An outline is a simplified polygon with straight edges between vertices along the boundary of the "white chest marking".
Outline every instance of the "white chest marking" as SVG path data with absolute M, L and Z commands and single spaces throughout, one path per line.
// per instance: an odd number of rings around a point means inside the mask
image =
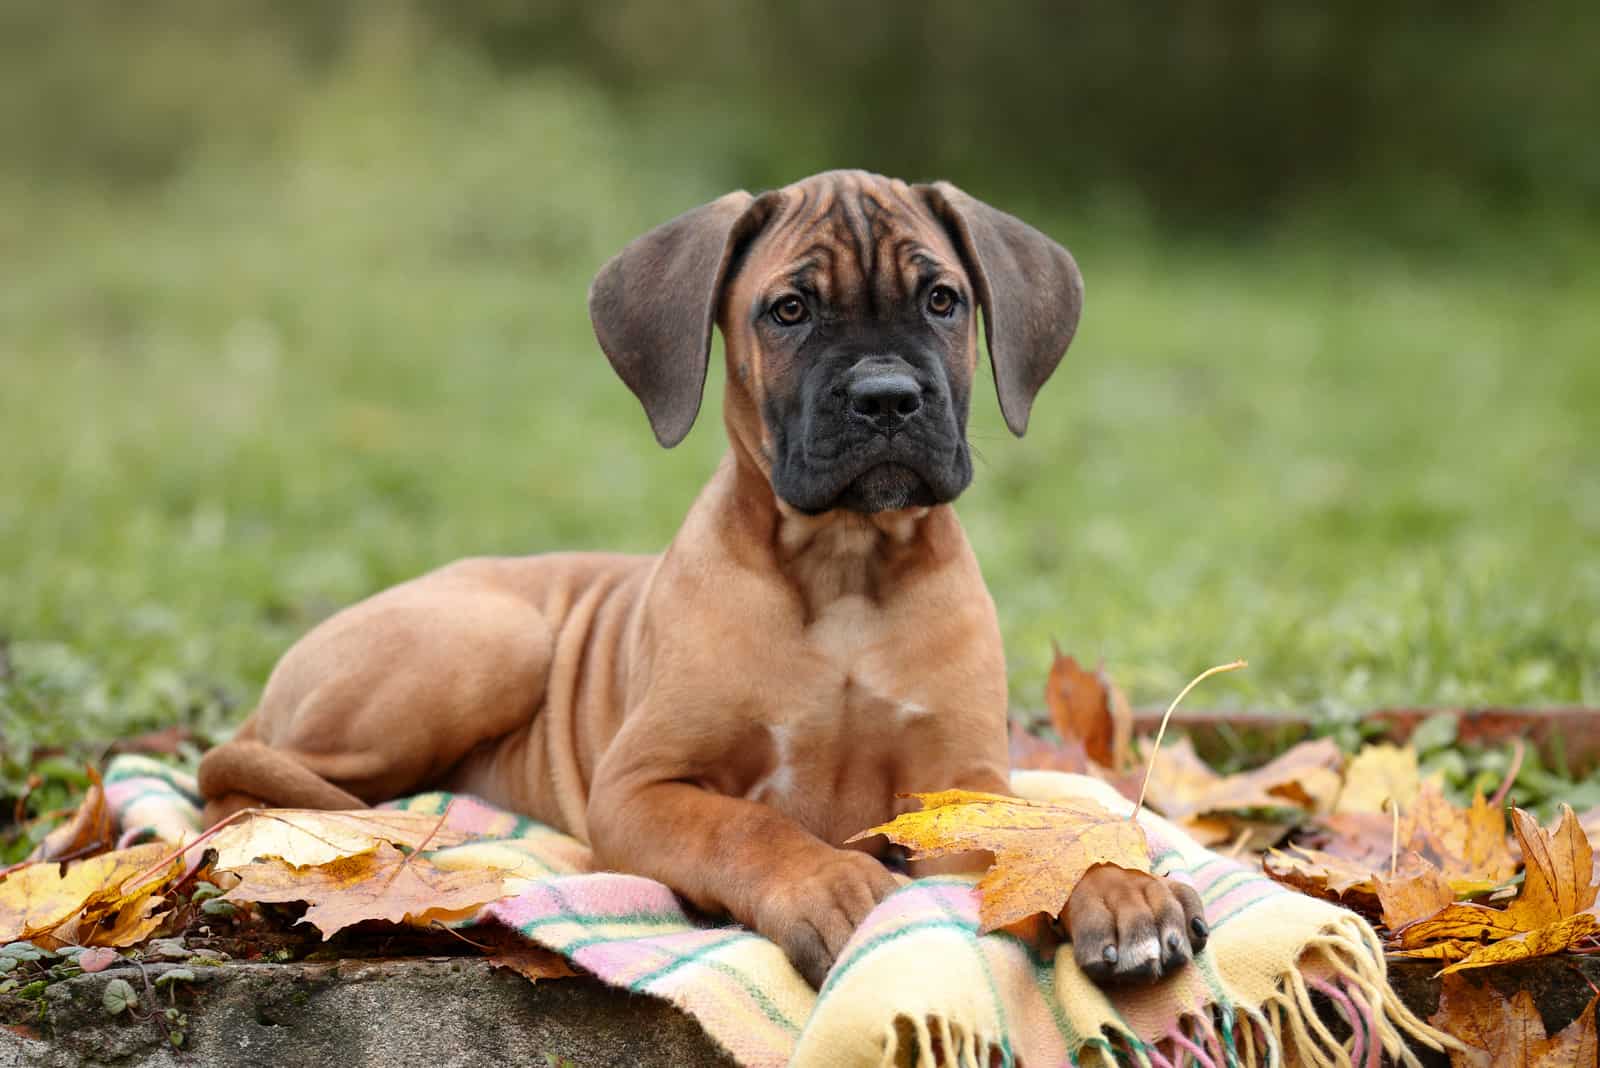
M 753 798 L 759 798 L 765 795 L 777 798 L 789 795 L 795 788 L 795 777 L 792 762 L 792 743 L 789 726 L 775 724 L 768 727 L 774 750 L 774 761 L 772 769 L 751 787 L 747 796 Z

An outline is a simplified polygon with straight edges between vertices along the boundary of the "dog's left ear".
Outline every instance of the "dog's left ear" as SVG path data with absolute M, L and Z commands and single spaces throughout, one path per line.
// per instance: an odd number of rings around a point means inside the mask
M 590 288 L 588 302 L 595 335 L 616 372 L 642 403 L 659 444 L 669 448 L 681 442 L 693 425 L 702 399 L 712 331 L 729 265 L 742 241 L 757 228 L 764 213 L 752 210 L 757 200 L 743 191 L 728 194 L 663 224 L 633 241 L 601 268 Z
M 1027 224 L 976 199 L 946 181 L 916 187 L 951 234 L 974 286 L 983 312 L 986 337 L 1002 413 L 1009 428 L 1019 437 L 1026 431 L 1034 398 L 1060 361 L 1075 332 L 1082 307 L 1083 281 L 1072 256 L 1061 246 Z

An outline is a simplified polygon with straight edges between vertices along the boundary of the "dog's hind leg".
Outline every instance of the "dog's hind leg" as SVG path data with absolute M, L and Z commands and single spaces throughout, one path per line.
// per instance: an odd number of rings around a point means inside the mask
M 235 739 L 206 753 L 199 772 L 208 823 L 254 804 L 279 807 L 354 808 L 430 787 L 475 747 L 528 724 L 542 701 L 552 646 L 551 629 L 533 603 L 492 582 L 486 568 L 468 562 L 387 591 L 327 619 L 288 651 L 274 670 L 257 709 Z

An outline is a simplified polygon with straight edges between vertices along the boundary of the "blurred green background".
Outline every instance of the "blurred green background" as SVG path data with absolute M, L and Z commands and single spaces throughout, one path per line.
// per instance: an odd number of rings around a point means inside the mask
M 1381 704 L 1600 703 L 1600 439 L 1600 9 L 1591 3 L 1117 5 L 813 0 L 803 5 L 538 2 L 150 0 L 0 1 L 0 709 L 8 793 L 39 747 L 84 745 L 176 722 L 215 732 L 243 716 L 277 654 L 335 607 L 464 554 L 662 547 L 722 450 L 719 376 L 690 440 L 664 453 L 593 342 L 583 304 L 588 277 L 605 257 L 648 226 L 734 187 L 763 188 L 834 166 L 862 166 L 913 179 L 945 177 L 1047 230 L 1077 253 L 1089 286 L 1084 328 L 1020 442 L 1006 435 L 990 389 L 974 394 L 978 477 L 959 507 L 1001 610 L 1017 703 L 1038 706 L 1052 637 L 1084 659 L 1103 658 L 1137 703 L 1162 702 L 1204 665 L 1243 655 L 1252 670 L 1211 684 L 1195 703 L 1354 712 Z

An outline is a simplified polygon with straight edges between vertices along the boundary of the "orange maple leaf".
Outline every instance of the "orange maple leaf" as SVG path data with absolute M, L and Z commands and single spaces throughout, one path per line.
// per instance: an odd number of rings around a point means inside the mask
M 1064 741 L 1077 741 L 1090 759 L 1113 772 L 1125 770 L 1131 759 L 1132 712 L 1127 700 L 1103 668 L 1091 673 L 1080 666 L 1074 658 L 1057 650 L 1046 683 L 1046 700 L 1053 725 Z
M 1147 840 L 1141 827 L 1132 819 L 1117 816 L 1091 801 L 1038 802 L 979 792 L 950 790 L 908 795 L 922 802 L 923 808 L 857 834 L 849 842 L 880 834 L 909 849 L 914 859 L 978 851 L 993 852 L 995 861 L 979 882 L 981 928 L 986 932 L 1017 923 L 1039 913 L 1059 915 L 1082 874 L 1097 864 L 1109 864 L 1144 873 L 1150 870 Z
M 297 867 L 275 858 L 234 868 L 241 881 L 220 899 L 249 902 L 307 902 L 309 906 L 303 918 L 327 937 L 348 926 L 369 920 L 426 925 L 435 920 L 457 919 L 504 895 L 505 873 L 497 869 L 448 870 L 437 867 L 420 854 L 406 854 L 384 841 L 370 851 L 341 857 L 317 865 Z
M 1419 920 L 1397 933 L 1398 947 L 1409 956 L 1440 943 L 1481 943 L 1444 971 L 1448 973 L 1561 952 L 1600 933 L 1600 920 L 1592 911 L 1599 889 L 1595 883 L 1592 846 L 1571 808 L 1564 805 L 1555 831 L 1545 831 L 1529 813 L 1514 808 L 1513 823 L 1527 865 L 1523 884 L 1516 897 L 1504 910 L 1471 904 L 1451 904 L 1430 917 Z

